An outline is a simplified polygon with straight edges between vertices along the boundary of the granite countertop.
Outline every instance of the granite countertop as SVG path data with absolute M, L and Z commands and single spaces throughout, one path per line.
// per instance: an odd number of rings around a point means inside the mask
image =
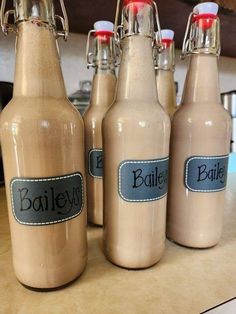
M 153 267 L 146 270 L 133 271 L 127 270 L 114 266 L 106 260 L 102 252 L 102 228 L 88 227 L 88 235 L 89 251 L 87 267 L 82 276 L 71 285 L 61 290 L 50 292 L 36 292 L 25 289 L 16 279 L 13 270 L 11 256 L 11 246 L 4 187 L 0 188 L 0 313 L 7 314 L 17 313 L 22 314 L 35 313 L 39 314 L 43 313 L 70 314 L 78 313 L 107 314 L 131 314 L 157 314 L 161 313 L 168 314 L 185 314 L 199 313 L 236 296 L 236 187 L 236 174 L 230 174 L 228 182 L 227 197 L 225 209 L 224 230 L 220 243 L 214 248 L 201 250 L 184 248 L 168 241 L 166 243 L 166 251 L 161 261 Z

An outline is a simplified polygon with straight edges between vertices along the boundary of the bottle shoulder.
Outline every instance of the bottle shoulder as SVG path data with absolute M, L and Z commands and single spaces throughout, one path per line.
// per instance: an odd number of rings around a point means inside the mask
M 86 111 L 83 116 L 83 118 L 85 125 L 88 125 L 101 124 L 104 117 L 109 108 L 107 108 L 99 106 L 95 106 L 89 105 L 88 109 Z
M 213 106 L 199 105 L 195 104 L 194 106 L 189 105 L 189 106 L 182 105 L 175 113 L 172 119 L 172 131 L 175 135 L 179 134 L 188 136 L 193 130 L 196 137 L 198 135 L 201 136 L 209 134 L 215 135 L 213 133 L 222 134 L 231 132 L 231 118 L 228 112 L 224 109 L 223 105 L 219 104 Z
M 169 123 L 169 116 L 158 102 L 153 102 L 151 103 L 141 102 L 125 101 L 123 102 L 116 102 L 110 107 L 105 116 L 104 120 L 112 120 L 116 121 L 120 120 L 127 121 L 133 121 L 137 120 L 138 122 L 141 118 L 142 121 L 146 120 L 151 121 L 162 121 Z
M 89 105 L 83 116 L 85 118 L 90 118 L 95 115 L 95 116 L 99 117 L 103 117 L 106 112 L 108 111 L 109 107 L 110 106 L 102 106 L 90 104 Z
M 213 121 L 222 120 L 231 120 L 230 115 L 224 108 L 222 104 L 209 104 L 211 105 L 205 104 L 196 104 L 192 105 L 182 104 L 176 111 L 173 117 L 173 121 L 177 122 L 188 123 L 191 121 L 204 121 L 215 120 Z
M 33 121 L 53 121 L 58 123 L 67 122 L 71 122 L 80 124 L 84 122 L 82 122 L 82 118 L 80 114 L 67 98 L 58 99 L 50 98 L 46 99 L 38 98 L 30 98 L 18 97 L 12 99 L 4 109 L 1 114 L 0 121 L 1 121 L 1 125 L 6 122 L 11 123 L 16 123 L 18 124 L 27 122 L 28 120 Z

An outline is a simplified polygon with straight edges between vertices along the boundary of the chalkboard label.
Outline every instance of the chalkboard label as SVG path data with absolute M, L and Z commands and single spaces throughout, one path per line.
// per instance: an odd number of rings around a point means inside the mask
M 88 157 L 89 163 L 88 167 L 89 169 L 89 173 L 92 177 L 97 178 L 102 178 L 103 176 L 103 153 L 102 149 L 93 149 L 89 151 L 89 159 Z
M 128 160 L 121 163 L 119 167 L 119 193 L 122 199 L 129 202 L 145 202 L 154 201 L 163 198 L 167 194 L 168 178 L 168 158 L 162 158 L 164 159 L 146 160 Z
M 20 224 L 34 226 L 49 225 L 63 222 L 74 218 L 82 212 L 84 200 L 83 185 L 83 176 L 78 172 L 72 174 L 55 177 L 39 178 L 13 178 L 10 184 L 12 207 L 14 217 Z
M 194 156 L 187 159 L 185 167 L 185 185 L 190 191 L 195 192 L 215 192 L 220 191 L 225 189 L 227 180 L 228 156 Z

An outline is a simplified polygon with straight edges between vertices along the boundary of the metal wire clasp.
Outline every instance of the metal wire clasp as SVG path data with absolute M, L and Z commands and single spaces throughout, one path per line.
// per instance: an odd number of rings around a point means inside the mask
M 155 11 L 156 23 L 157 27 L 157 31 L 155 33 L 155 41 L 154 46 L 156 46 L 158 53 L 161 53 L 163 51 L 164 47 L 163 42 L 162 44 L 162 39 L 161 28 L 160 23 L 159 14 L 156 2 L 154 0 L 153 3 Z
M 192 39 L 191 26 L 192 18 L 194 15 L 194 14 L 192 11 L 189 16 L 188 20 L 184 37 L 182 48 L 181 59 L 183 60 L 189 53 L 190 52 L 189 47 L 190 42 Z
M 123 21 L 121 21 L 121 25 L 118 25 L 118 21 L 119 15 L 120 4 L 121 0 L 117 0 L 116 12 L 115 16 L 114 31 L 114 37 L 115 41 L 119 46 L 120 44 L 120 35 L 118 31 L 123 28 Z M 123 15 L 122 18 L 123 20 Z
M 92 57 L 93 56 L 93 52 L 90 51 L 90 39 L 92 34 L 95 34 L 96 31 L 94 30 L 90 30 L 88 34 L 86 46 L 86 56 L 87 68 L 93 67 L 94 65 Z
M 63 17 L 59 15 L 55 15 L 55 19 L 60 21 L 62 26 L 62 30 L 56 30 L 56 36 L 59 37 L 63 37 L 64 40 L 67 41 L 69 33 L 69 25 L 67 13 L 65 7 L 64 1 L 62 0 L 60 0 L 61 9 L 62 11 Z
M 15 32 L 16 34 L 16 28 L 14 24 L 12 24 L 8 23 L 9 17 L 11 15 L 13 15 L 15 19 L 15 9 L 9 10 L 5 12 L 6 2 L 6 0 L 2 0 L 1 7 L 1 27 L 4 34 L 5 35 L 6 35 L 10 32 Z
M 94 55 L 94 53 L 90 48 L 91 36 L 96 33 L 96 30 L 92 29 L 94 30 L 90 30 L 88 34 L 86 46 L 86 58 L 87 68 L 94 67 L 95 67 L 95 64 L 93 59 Z M 120 49 L 117 45 L 116 41 L 113 38 L 112 43 L 112 51 L 114 51 L 115 52 L 114 57 L 114 66 L 117 67 L 120 65 Z M 113 33 L 114 37 L 115 37 L 114 31 Z

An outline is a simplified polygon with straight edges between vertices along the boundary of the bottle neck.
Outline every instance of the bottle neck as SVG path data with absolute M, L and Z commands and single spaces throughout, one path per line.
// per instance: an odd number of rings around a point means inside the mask
M 152 38 L 147 37 L 139 35 L 126 37 L 122 41 L 122 55 L 121 62 L 118 79 L 117 94 L 116 101 L 129 100 L 139 101 L 146 102 L 157 102 L 157 96 L 155 74 L 153 60 Z
M 172 41 L 170 42 L 163 42 L 164 46 L 164 50 L 162 52 L 158 53 L 156 53 L 155 64 L 155 68 L 158 70 L 174 71 L 174 65 L 175 67 L 174 58 L 174 42 Z
M 211 54 L 211 55 L 199 53 L 191 55 L 190 64 L 186 78 L 183 95 L 182 102 L 184 104 L 212 104 L 212 105 L 221 103 L 219 83 L 218 62 L 218 56 Z
M 104 67 L 97 66 L 95 69 L 95 74 L 106 74 L 115 75 L 116 73 L 115 74 L 115 69 L 113 65 L 111 65 L 107 64 L 106 67 L 102 66 Z
M 61 69 L 57 43 L 53 32 L 45 26 L 39 26 L 32 22 L 26 21 L 18 24 L 18 33 L 16 49 L 16 62 L 14 92 L 14 97 L 24 96 L 25 97 L 45 97 L 62 98 L 66 97 L 65 87 Z
M 152 1 L 133 1 L 129 2 L 124 6 L 122 10 L 121 33 L 121 38 L 128 37 L 134 35 L 139 35 L 147 37 L 150 37 L 154 39 L 154 22 L 153 15 L 154 17 L 153 5 L 154 5 Z
M 171 117 L 176 109 L 176 91 L 174 79 L 173 71 L 169 70 L 158 70 L 156 76 L 158 98 L 162 106 L 169 115 Z
M 93 80 L 91 95 L 91 106 L 94 106 L 109 107 L 112 103 L 114 99 L 116 87 L 116 78 L 115 73 L 111 72 L 108 72 L 100 71 L 94 75 Z
M 19 23 L 28 20 L 34 20 L 38 22 L 40 21 L 48 24 L 55 27 L 56 24 L 55 19 L 55 12 L 53 0 L 20 0 L 13 0 L 15 9 L 14 15 L 15 19 L 15 23 Z
M 115 74 L 115 63 L 116 55 L 115 44 L 113 35 L 108 35 L 104 34 L 106 35 L 97 35 L 94 40 L 93 55 L 93 66 L 95 69 L 95 74 L 100 73 Z

